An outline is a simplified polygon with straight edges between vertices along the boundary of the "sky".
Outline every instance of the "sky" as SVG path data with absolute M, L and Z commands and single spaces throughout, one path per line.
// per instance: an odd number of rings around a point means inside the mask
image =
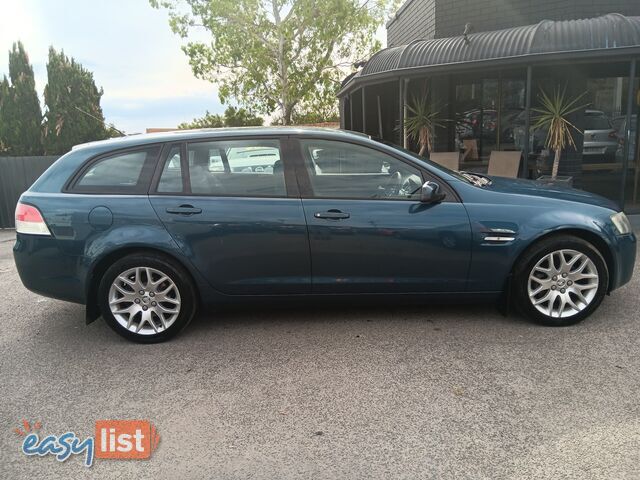
M 74 58 L 93 73 L 96 84 L 104 89 L 101 105 L 107 122 L 128 133 L 143 132 L 148 127 L 175 127 L 180 123 L 204 115 L 206 109 L 213 113 L 221 113 L 225 107 L 220 104 L 215 84 L 196 79 L 191 72 L 186 55 L 180 49 L 181 39 L 170 31 L 166 11 L 153 9 L 146 0 L 0 0 L 0 77 L 8 72 L 8 53 L 14 41 L 22 40 L 34 69 L 37 89 L 41 99 L 46 81 L 46 62 L 50 45 Z
M 96 85 L 104 90 L 101 104 L 106 121 L 129 134 L 142 132 L 151 127 L 176 127 L 179 123 L 203 116 L 207 110 L 212 113 L 222 113 L 226 107 L 219 102 L 216 85 L 193 76 L 187 57 L 180 48 L 182 40 L 170 30 L 166 11 L 152 8 L 147 0 L 0 0 L 0 77 L 8 72 L 8 53 L 14 41 L 22 40 L 34 69 L 37 90 L 42 102 L 43 91 L 46 83 L 46 64 L 49 46 L 61 49 L 93 73 Z M 386 32 L 382 26 L 376 36 L 385 44 Z

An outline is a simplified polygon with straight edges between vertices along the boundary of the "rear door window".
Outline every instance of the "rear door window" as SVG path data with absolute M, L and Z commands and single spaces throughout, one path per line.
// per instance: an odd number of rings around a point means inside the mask
M 191 193 L 199 195 L 226 196 L 286 197 L 286 190 L 284 170 L 281 158 L 281 149 L 279 140 L 271 139 L 248 139 L 246 140 L 222 140 L 192 143 L 187 144 L 188 165 Z

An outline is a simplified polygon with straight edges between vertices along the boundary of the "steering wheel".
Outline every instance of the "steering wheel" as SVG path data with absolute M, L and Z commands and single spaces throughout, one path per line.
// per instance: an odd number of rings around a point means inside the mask
M 390 176 L 383 188 L 384 190 L 384 196 L 389 197 L 399 196 L 403 183 L 403 179 L 401 173 L 397 171 Z
M 421 177 L 415 174 L 410 174 L 403 180 L 401 188 L 399 192 L 400 196 L 410 196 L 416 193 L 420 189 L 422 185 L 422 181 Z

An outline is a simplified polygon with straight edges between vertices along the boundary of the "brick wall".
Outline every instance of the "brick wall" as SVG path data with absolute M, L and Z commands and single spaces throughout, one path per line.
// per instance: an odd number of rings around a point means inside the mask
M 416 39 L 428 39 L 461 35 L 467 22 L 472 24 L 475 32 L 495 30 L 517 26 L 533 24 L 545 19 L 558 20 L 589 18 L 615 12 L 630 16 L 640 16 L 640 0 L 464 0 L 407 0 L 399 10 L 395 18 L 387 24 L 387 41 L 389 46 L 406 44 Z
M 435 34 L 435 22 L 436 20 L 435 7 L 437 0 L 407 0 L 400 8 L 396 14 L 395 18 L 387 24 L 387 46 L 404 45 L 416 39 L 433 39 Z

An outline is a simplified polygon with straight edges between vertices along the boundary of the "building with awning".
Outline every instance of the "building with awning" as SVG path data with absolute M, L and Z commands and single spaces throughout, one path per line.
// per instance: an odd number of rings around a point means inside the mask
M 541 93 L 565 88 L 568 96 L 582 96 L 583 109 L 572 115 L 571 120 L 581 132 L 574 135 L 577 147 L 565 150 L 560 165 L 560 174 L 572 177 L 575 186 L 612 198 L 628 211 L 640 210 L 640 162 L 637 121 L 640 101 L 638 64 L 640 60 L 640 2 L 628 2 L 628 10 L 636 16 L 613 13 L 585 19 L 541 20 L 536 23 L 489 31 L 476 31 L 471 23 L 466 24 L 459 35 L 436 38 L 437 24 L 428 32 L 417 33 L 435 38 L 417 38 L 399 46 L 398 39 L 406 40 L 406 31 L 396 25 L 408 5 L 421 0 L 410 0 L 399 10 L 398 18 L 386 25 L 390 34 L 392 25 L 397 31 L 389 40 L 391 46 L 376 53 L 354 74 L 346 78 L 339 93 L 342 128 L 362 132 L 416 150 L 416 143 L 406 135 L 404 120 L 408 114 L 406 106 L 416 99 L 428 98 L 433 110 L 440 112 L 442 126 L 435 130 L 433 152 L 460 152 L 460 169 L 485 172 L 492 151 L 521 151 L 519 177 L 534 178 L 549 172 L 551 158 L 545 148 L 546 132 L 531 130 Z M 426 0 L 421 3 L 435 3 L 436 13 L 439 0 Z M 474 6 L 493 2 L 479 0 Z M 415 23 L 415 14 L 406 19 Z M 465 0 L 453 0 L 454 5 Z

